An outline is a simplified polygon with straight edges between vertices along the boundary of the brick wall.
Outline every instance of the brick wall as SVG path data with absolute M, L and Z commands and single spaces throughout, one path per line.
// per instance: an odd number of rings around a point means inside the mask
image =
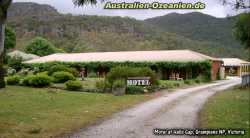
M 212 63 L 212 67 L 211 71 L 212 77 L 211 75 L 212 79 L 212 80 L 216 80 L 217 79 L 217 75 L 219 75 L 220 68 L 222 65 L 222 61 L 213 61 Z

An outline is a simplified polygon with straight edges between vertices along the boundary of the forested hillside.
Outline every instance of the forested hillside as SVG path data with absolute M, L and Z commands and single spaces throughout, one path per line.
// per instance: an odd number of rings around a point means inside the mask
M 192 13 L 182 14 L 174 13 L 168 14 L 164 16 L 156 17 L 144 20 L 147 24 L 152 24 L 165 31 L 182 35 L 193 40 L 208 41 L 219 44 L 218 45 L 218 46 L 227 48 L 229 47 L 233 49 L 238 49 L 238 51 L 234 51 L 237 53 L 244 49 L 244 47 L 240 45 L 240 43 L 234 38 L 232 29 L 234 26 L 236 19 L 237 21 L 237 16 L 224 18 L 216 18 L 212 16 L 204 14 L 198 12 L 194 12 Z
M 204 53 L 212 56 L 221 57 L 246 57 L 246 53 L 243 52 L 243 48 L 230 45 L 227 46 L 218 41 L 214 42 L 212 38 L 205 38 L 201 39 L 189 36 L 184 33 L 166 29 L 160 29 L 161 25 L 154 26 L 147 19 L 147 23 L 129 18 L 98 16 L 74 16 L 70 14 L 59 14 L 56 9 L 48 5 L 42 5 L 31 3 L 14 3 L 10 9 L 9 14 L 9 19 L 8 24 L 14 28 L 15 28 L 17 35 L 17 49 L 23 49 L 27 42 L 36 36 L 41 36 L 50 40 L 56 47 L 61 48 L 67 52 L 79 52 L 102 51 L 121 51 L 144 50 L 157 50 L 180 49 L 189 49 Z M 229 26 L 226 30 L 230 30 Z

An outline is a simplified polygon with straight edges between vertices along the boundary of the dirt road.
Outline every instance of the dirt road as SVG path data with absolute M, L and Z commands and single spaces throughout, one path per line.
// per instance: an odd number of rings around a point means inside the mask
M 222 90 L 229 88 L 240 83 L 240 78 L 231 78 L 230 80 L 226 80 L 215 82 L 217 83 L 208 84 L 191 88 L 177 90 L 171 93 L 167 93 L 161 97 L 154 99 L 144 103 L 138 105 L 132 108 L 116 114 L 110 119 L 103 122 L 98 125 L 83 129 L 69 137 L 76 138 L 149 138 L 160 137 L 153 134 L 153 128 L 195 128 L 197 124 L 198 113 L 207 99 L 209 97 L 215 93 Z M 166 137 L 175 137 L 173 136 L 163 136 Z

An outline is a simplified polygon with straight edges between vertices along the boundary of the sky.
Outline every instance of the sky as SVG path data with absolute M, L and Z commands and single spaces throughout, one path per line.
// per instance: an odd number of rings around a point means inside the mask
M 195 3 L 200 1 L 206 4 L 206 8 L 202 10 L 148 10 L 150 9 L 144 10 L 113 10 L 103 9 L 105 2 L 103 3 L 99 3 L 96 5 L 90 5 L 82 7 L 77 7 L 73 5 L 72 0 L 14 0 L 14 2 L 33 2 L 43 4 L 48 4 L 54 7 L 61 13 L 70 13 L 76 15 L 94 15 L 115 16 L 130 17 L 135 18 L 141 20 L 158 16 L 161 16 L 170 13 L 174 12 L 179 13 L 185 13 L 192 12 L 197 11 L 195 12 L 200 12 L 220 18 L 225 17 L 232 15 L 238 14 L 240 12 L 238 11 L 233 10 L 231 6 L 223 6 L 221 0 L 110 0 L 108 1 L 117 2 L 132 2 L 136 1 L 141 2 L 155 2 L 153 1 L 162 2 L 191 2 Z

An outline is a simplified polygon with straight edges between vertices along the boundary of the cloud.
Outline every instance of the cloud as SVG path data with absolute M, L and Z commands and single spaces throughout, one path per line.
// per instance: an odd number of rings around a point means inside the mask
M 14 2 L 34 2 L 43 4 L 47 4 L 51 5 L 56 8 L 59 12 L 64 13 L 80 14 L 89 15 L 96 15 L 115 16 L 119 16 L 126 17 L 124 16 L 132 17 L 138 19 L 144 19 L 153 17 L 157 16 L 161 16 L 172 12 L 182 13 L 195 12 L 193 11 L 200 12 L 211 15 L 217 17 L 225 17 L 228 15 L 234 15 L 236 12 L 231 9 L 230 7 L 222 5 L 221 0 L 126 0 L 127 3 L 128 2 L 138 1 L 143 2 L 151 2 L 155 1 L 164 2 L 195 2 L 193 3 L 200 1 L 205 3 L 206 4 L 206 8 L 202 10 L 111 10 L 103 9 L 104 5 L 104 3 L 99 3 L 96 5 L 90 5 L 81 7 L 77 7 L 73 5 L 72 0 L 21 0 L 14 0 Z M 126 1 L 124 0 L 112 0 L 116 2 L 121 2 Z

